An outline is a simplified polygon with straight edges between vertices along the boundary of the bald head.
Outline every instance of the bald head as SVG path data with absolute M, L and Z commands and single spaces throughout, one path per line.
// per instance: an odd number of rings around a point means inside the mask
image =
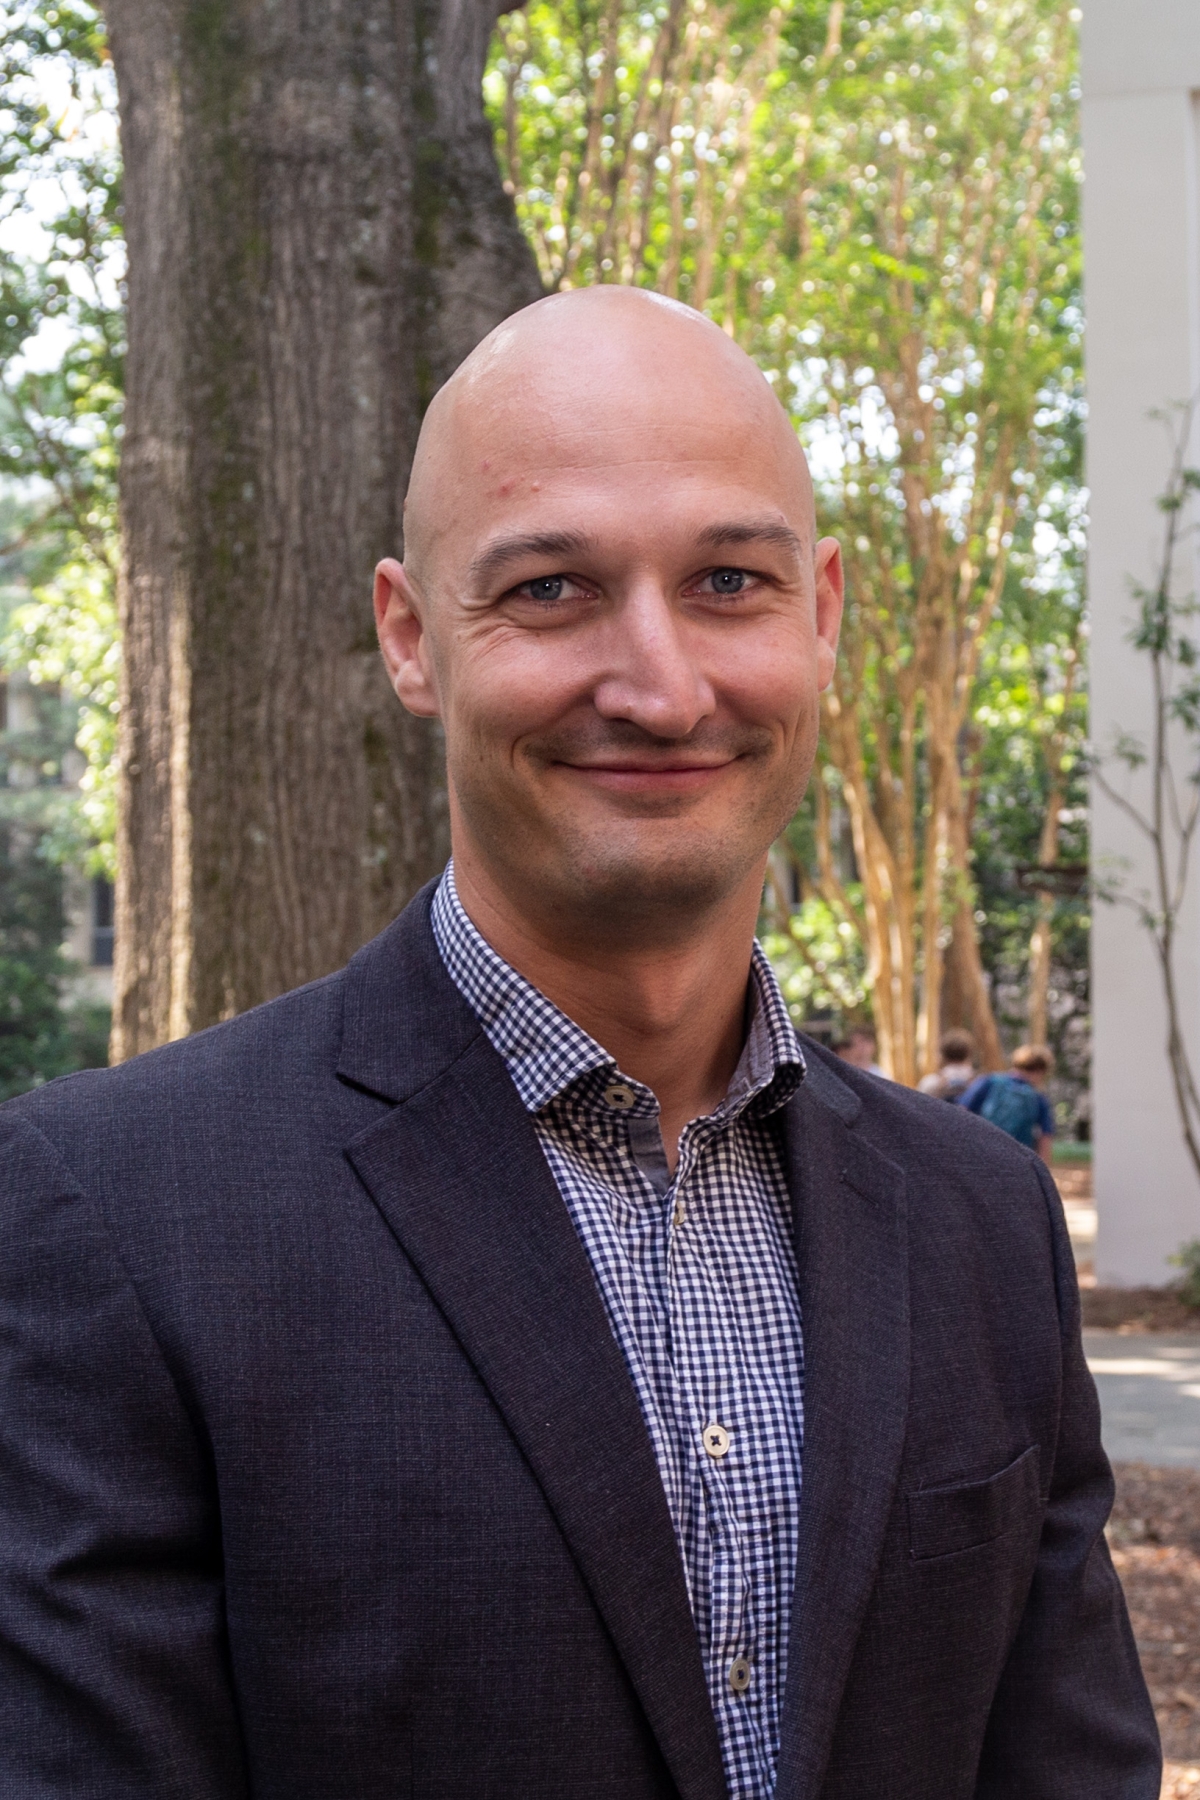
M 632 441 L 639 446 L 647 467 L 655 460 L 705 458 L 713 431 L 728 445 L 753 447 L 755 461 L 772 463 L 772 482 L 790 524 L 810 547 L 814 538 L 812 489 L 805 458 L 789 420 L 757 365 L 718 326 L 687 306 L 641 289 L 601 285 L 547 297 L 505 320 L 477 347 L 435 397 L 426 413 L 414 460 L 405 508 L 406 567 L 420 586 L 435 585 L 434 569 L 446 541 L 457 540 L 480 488 L 502 499 L 516 494 L 522 467 L 552 451 L 563 468 L 627 455 Z

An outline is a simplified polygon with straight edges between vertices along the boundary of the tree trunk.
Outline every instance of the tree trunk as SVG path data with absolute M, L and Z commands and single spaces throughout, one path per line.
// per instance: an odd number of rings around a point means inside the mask
M 891 1078 L 912 1086 L 916 1081 L 916 948 L 915 937 L 916 889 L 910 873 L 912 858 L 890 840 L 874 807 L 855 710 L 845 699 L 840 673 L 825 696 L 823 713 L 827 751 L 841 778 L 843 795 L 850 819 L 856 863 L 862 887 L 861 927 L 867 952 L 867 973 L 880 1065 Z
M 495 6 L 475 0 L 324 0 L 108 0 L 107 13 L 120 94 L 129 267 L 129 354 L 122 472 L 124 685 L 121 722 L 114 1056 L 124 1057 L 237 1012 L 337 967 L 441 865 L 447 849 L 443 761 L 438 730 L 405 715 L 389 690 L 374 647 L 369 594 L 372 562 L 399 549 L 403 492 L 423 406 L 468 350 L 508 312 L 537 297 L 541 287 L 495 165 L 479 87 Z
M 966 1011 L 966 1022 L 975 1040 L 976 1060 L 981 1069 L 991 1071 L 1003 1069 L 1007 1065 L 994 1015 L 987 977 L 983 967 L 975 919 L 975 889 L 970 877 L 971 853 L 965 794 L 956 761 L 948 769 L 947 826 L 951 865 L 957 876 L 952 916 L 953 926 L 950 949 L 956 960 L 955 985 Z
M 1036 922 L 1031 936 L 1029 974 L 1029 1041 L 1037 1046 L 1048 1043 L 1048 1008 L 1055 902 L 1054 893 L 1049 890 L 1038 890 Z M 1062 808 L 1061 756 L 1051 767 L 1051 783 L 1039 846 L 1039 863 L 1042 868 L 1051 868 L 1057 863 L 1059 843 L 1059 821 Z
M 1061 728 L 1051 735 L 1046 746 L 1048 785 L 1046 809 L 1039 845 L 1039 863 L 1042 869 L 1051 869 L 1058 861 L 1064 789 L 1064 755 L 1067 743 L 1067 721 L 1079 666 L 1077 625 L 1068 649 L 1067 670 L 1062 699 Z M 1055 901 L 1054 891 L 1048 889 L 1037 892 L 1037 915 L 1030 946 L 1029 987 L 1029 1042 L 1044 1046 L 1048 1041 L 1048 1004 L 1052 954 Z
M 1034 929 L 1031 935 L 1030 954 L 1029 1019 L 1028 1025 L 1029 1041 L 1040 1046 L 1047 1043 L 1049 983 L 1051 966 L 1054 895 L 1047 891 L 1039 891 L 1037 895 L 1037 911 Z

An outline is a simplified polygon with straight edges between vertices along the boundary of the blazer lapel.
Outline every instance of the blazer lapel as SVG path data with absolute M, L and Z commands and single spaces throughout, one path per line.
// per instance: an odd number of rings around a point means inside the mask
M 878 1567 L 905 1437 L 909 1372 L 909 1329 L 904 1178 L 901 1170 L 876 1151 L 852 1128 L 862 1107 L 853 1092 L 811 1054 L 808 1076 L 787 1109 L 787 1147 L 790 1184 L 795 1207 L 805 1355 L 805 1437 L 799 1549 L 777 1791 L 778 1800 L 817 1800 L 828 1762 L 841 1697 Z
M 441 965 L 427 921 L 428 893 L 350 967 L 341 1075 L 399 1103 L 347 1147 L 348 1156 L 489 1390 L 540 1483 L 626 1667 L 683 1800 L 725 1800 L 720 1749 L 677 1545 L 654 1455 L 625 1363 L 610 1330 L 591 1268 L 509 1076 Z

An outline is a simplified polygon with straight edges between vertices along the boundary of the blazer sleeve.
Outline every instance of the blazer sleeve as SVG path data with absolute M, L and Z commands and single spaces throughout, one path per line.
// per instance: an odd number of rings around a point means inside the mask
M 0 1693 L 0 1792 L 9 1800 L 60 1800 L 85 1793 L 92 1800 L 242 1800 L 249 1790 L 225 1640 L 219 1522 L 211 1467 L 96 1204 L 87 1196 L 47 1139 L 14 1108 L 0 1114 Z
M 994 1701 L 977 1783 L 977 1800 L 1159 1800 L 1162 1767 L 1158 1730 L 1137 1655 L 1123 1594 L 1103 1535 L 1115 1493 L 1111 1470 L 1101 1445 L 1099 1400 L 1084 1358 L 1074 1262 L 1060 1199 L 1046 1170 L 1036 1168 L 1050 1215 L 1056 1270 L 1063 1362 L 1059 1430 L 1038 1559 L 1023 1618 Z

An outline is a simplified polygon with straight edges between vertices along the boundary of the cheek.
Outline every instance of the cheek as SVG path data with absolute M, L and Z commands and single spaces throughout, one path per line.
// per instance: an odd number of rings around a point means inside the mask
M 814 633 L 788 620 L 771 619 L 757 622 L 754 627 L 714 634 L 707 654 L 714 688 L 730 709 L 743 719 L 777 730 L 784 739 L 794 736 L 815 713 L 817 704 L 817 678 Z
M 587 684 L 581 677 L 580 660 L 569 645 L 547 633 L 497 635 L 457 648 L 444 713 L 449 754 L 470 744 L 477 754 L 486 750 L 502 756 L 505 747 L 552 724 L 587 694 Z

